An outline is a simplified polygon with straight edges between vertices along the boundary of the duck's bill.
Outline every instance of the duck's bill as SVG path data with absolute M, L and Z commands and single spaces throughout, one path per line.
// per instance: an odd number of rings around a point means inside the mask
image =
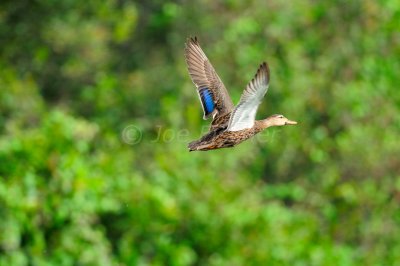
M 287 122 L 286 120 L 286 125 L 295 125 L 298 123 L 295 121 L 288 120 Z

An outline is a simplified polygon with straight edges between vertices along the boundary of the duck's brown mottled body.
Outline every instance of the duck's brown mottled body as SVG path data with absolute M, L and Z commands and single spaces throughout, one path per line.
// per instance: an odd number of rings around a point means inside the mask
M 212 122 L 210 127 L 210 131 L 215 131 L 213 130 L 224 128 L 226 129 L 229 123 L 230 118 L 232 114 L 232 112 L 228 112 L 215 118 L 214 119 Z
M 289 120 L 282 115 L 274 115 L 262 120 L 255 121 L 256 111 L 264 96 L 268 89 L 270 77 L 269 67 L 265 62 L 261 64 L 255 76 L 246 87 L 237 106 L 234 106 L 224 85 L 206 56 L 202 50 L 196 38 L 191 38 L 186 42 L 185 56 L 191 78 L 196 87 L 203 109 L 205 119 L 212 117 L 213 119 L 208 133 L 198 140 L 192 142 L 188 145 L 189 151 L 204 151 L 222 148 L 232 147 L 252 137 L 266 128 L 272 126 L 294 125 L 298 123 Z
M 252 137 L 263 130 L 263 128 L 260 121 L 256 121 L 257 125 L 252 128 L 250 128 L 238 131 L 216 130 L 210 132 L 204 136 L 199 140 L 189 143 L 188 147 L 190 151 L 205 151 L 215 149 L 226 148 L 233 147 L 248 139 Z

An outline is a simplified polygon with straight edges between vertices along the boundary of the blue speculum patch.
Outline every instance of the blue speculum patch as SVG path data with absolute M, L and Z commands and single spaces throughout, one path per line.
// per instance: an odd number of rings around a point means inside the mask
M 208 88 L 205 88 L 200 90 L 200 93 L 206 115 L 212 112 L 213 111 L 215 107 L 212 95 Z

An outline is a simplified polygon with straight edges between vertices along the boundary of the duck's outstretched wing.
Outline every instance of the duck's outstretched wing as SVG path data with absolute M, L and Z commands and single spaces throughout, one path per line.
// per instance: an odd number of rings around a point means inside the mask
M 237 131 L 248 128 L 252 128 L 254 124 L 255 120 L 256 113 L 259 105 L 268 89 L 270 76 L 270 72 L 267 63 L 263 62 L 265 63 L 261 64 L 254 78 L 250 82 L 247 86 L 242 95 L 239 103 L 234 110 L 230 118 L 227 130 L 230 131 Z
M 214 118 L 218 117 L 218 116 L 232 111 L 234 106 L 230 97 L 224 85 L 208 59 L 202 50 L 196 37 L 188 39 L 186 43 L 185 54 L 186 61 L 191 78 L 197 89 L 202 105 L 204 113 L 204 119 L 209 118 L 212 114 L 216 114 Z

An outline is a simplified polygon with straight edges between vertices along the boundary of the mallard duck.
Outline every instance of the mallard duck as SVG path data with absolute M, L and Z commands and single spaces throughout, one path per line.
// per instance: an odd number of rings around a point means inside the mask
M 195 85 L 201 102 L 205 119 L 212 117 L 212 122 L 208 133 L 198 140 L 192 142 L 188 144 L 189 151 L 204 151 L 222 148 L 232 147 L 250 138 L 268 127 L 275 126 L 296 125 L 297 121 L 292 121 L 279 114 L 274 115 L 262 120 L 255 120 L 257 109 L 269 87 L 270 73 L 268 65 L 265 61 L 260 65 L 254 78 L 249 82 L 242 95 L 238 104 L 234 106 L 228 92 L 221 80 L 203 51 L 196 37 L 187 39 L 185 50 L 185 57 L 191 79 Z

